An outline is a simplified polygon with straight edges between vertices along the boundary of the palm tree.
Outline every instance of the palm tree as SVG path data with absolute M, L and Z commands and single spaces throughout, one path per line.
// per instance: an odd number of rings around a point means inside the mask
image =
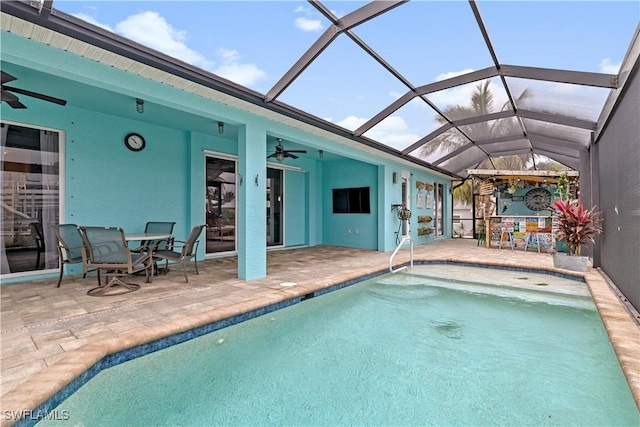
M 489 87 L 490 80 L 479 83 L 472 94 L 469 106 L 453 105 L 443 109 L 444 116 L 436 116 L 436 121 L 442 125 L 448 123 L 445 117 L 453 121 L 459 119 L 483 115 L 495 112 L 494 103 L 494 97 Z M 465 145 L 470 143 L 469 139 L 456 129 L 452 129 L 427 142 L 420 150 L 421 155 L 425 158 L 436 155 L 440 157 L 452 152 Z M 518 121 L 514 118 L 510 120 L 488 121 L 475 124 L 466 128 L 465 133 L 473 140 L 522 133 Z M 514 170 L 524 170 L 531 161 L 530 154 L 512 155 L 485 159 L 478 163 L 477 168 L 490 168 Z M 473 189 L 470 182 L 466 182 L 454 191 L 454 200 L 470 205 L 473 195 Z M 516 99 L 516 103 L 531 96 L 529 90 L 525 89 Z M 502 112 L 510 107 L 510 103 L 508 102 L 501 106 Z
M 495 112 L 494 103 L 494 97 L 489 87 L 490 80 L 479 83 L 472 94 L 469 106 L 455 105 L 449 106 L 443 109 L 444 116 L 453 121 L 459 119 L 483 115 Z M 469 126 L 465 131 L 470 138 L 475 140 L 521 133 L 522 131 L 515 117 L 513 120 L 486 121 Z M 461 133 L 455 129 L 443 133 L 422 146 L 420 151 L 425 158 L 437 153 L 440 157 L 455 150 L 471 142 Z M 513 157 L 513 160 L 503 160 L 505 165 L 515 166 L 519 165 L 518 169 L 522 169 L 529 160 L 528 155 L 503 156 L 502 159 Z M 516 103 L 531 96 L 530 91 L 526 89 L 516 98 Z M 448 121 L 442 116 L 436 116 L 436 121 L 443 126 Z M 501 108 L 502 112 L 510 107 L 510 103 L 506 102 Z M 479 164 L 491 164 L 489 158 Z
M 468 205 L 472 205 L 474 191 L 472 183 L 469 179 L 460 185 L 461 181 L 453 181 L 453 196 L 454 200 L 463 204 Z

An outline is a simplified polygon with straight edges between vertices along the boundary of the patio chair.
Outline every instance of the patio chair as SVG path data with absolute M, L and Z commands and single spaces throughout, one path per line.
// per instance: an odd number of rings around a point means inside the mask
M 83 250 L 83 259 L 92 267 L 98 269 L 98 287 L 89 290 L 87 294 L 91 296 L 107 296 L 124 294 L 138 290 L 140 285 L 132 283 L 126 283 L 120 278 L 141 271 L 145 271 L 147 284 L 151 282 L 153 274 L 153 258 L 150 250 L 144 250 L 141 254 L 132 253 L 127 244 L 123 230 L 118 227 L 81 227 L 80 230 L 85 243 Z M 100 271 L 105 271 L 106 279 L 104 284 L 101 282 Z
M 165 269 L 168 269 L 168 262 L 170 261 L 182 264 L 183 271 L 186 283 L 188 283 L 188 279 L 186 271 L 186 264 L 192 257 L 194 260 L 196 274 L 199 274 L 197 266 L 197 259 L 196 257 L 199 240 L 198 239 L 202 231 L 207 226 L 204 224 L 193 227 L 189 236 L 186 241 L 175 241 L 173 246 L 165 250 L 158 250 L 153 254 L 154 258 L 165 260 Z M 176 246 L 181 248 L 180 253 L 174 250 Z
M 161 234 L 172 234 L 175 222 L 146 222 L 144 233 Z M 153 251 L 162 250 L 166 250 L 168 245 L 170 245 L 172 239 L 165 239 L 161 240 L 143 240 L 138 248 L 130 249 L 134 252 L 140 253 L 143 249 L 148 247 Z
M 58 242 L 57 247 L 60 273 L 56 287 L 60 287 L 64 271 L 64 264 L 74 264 L 83 263 L 83 278 L 85 278 L 87 273 L 94 270 L 89 270 L 87 264 L 83 262 L 82 248 L 84 247 L 84 241 L 80 232 L 76 224 L 49 224 L 48 226 L 54 233 Z

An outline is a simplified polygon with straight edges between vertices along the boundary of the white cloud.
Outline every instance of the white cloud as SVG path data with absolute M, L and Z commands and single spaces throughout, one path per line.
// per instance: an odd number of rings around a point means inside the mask
M 353 131 L 359 127 L 367 121 L 367 119 L 355 117 L 356 116 L 349 116 L 344 119 L 336 123 L 336 124 L 345 128 Z
M 605 58 L 599 64 L 601 72 L 609 74 L 618 74 L 619 71 L 621 66 L 621 63 L 613 64 L 610 58 Z
M 213 63 L 198 52 L 186 46 L 187 32 L 183 30 L 176 30 L 165 19 L 156 12 L 151 11 L 147 11 L 134 15 L 130 16 L 116 25 L 117 32 L 130 39 L 144 45 L 165 53 L 171 56 L 196 66 L 207 69 L 212 69 Z
M 324 26 L 321 20 L 308 18 L 308 16 L 312 16 L 312 12 L 309 7 L 299 6 L 293 11 L 296 13 L 306 15 L 301 17 L 296 18 L 294 22 L 295 26 L 299 29 L 306 32 L 317 32 L 323 30 Z
M 267 73 L 254 64 L 240 62 L 240 55 L 236 50 L 222 49 L 218 52 L 222 59 L 222 64 L 214 70 L 215 73 L 221 76 L 244 86 L 250 86 L 267 77 Z
M 295 25 L 297 28 L 307 32 L 315 32 L 323 30 L 323 25 L 321 21 L 316 19 L 311 19 L 304 17 L 299 17 L 295 19 Z
M 403 94 L 396 91 L 391 91 L 390 90 L 389 95 L 394 101 L 400 98 Z
M 377 125 L 365 133 L 364 136 L 398 149 L 402 149 L 416 141 L 419 137 L 410 131 L 404 119 L 399 116 L 393 115 L 384 119 Z M 350 130 L 355 130 L 368 120 L 354 116 L 349 116 L 336 124 Z
M 444 73 L 437 75 L 435 81 L 439 81 L 455 77 L 462 75 L 467 74 L 474 71 L 473 69 L 464 69 L 466 70 L 456 71 L 452 71 Z
M 119 34 L 136 42 L 154 49 L 193 65 L 212 72 L 244 86 L 250 86 L 267 77 L 267 73 L 254 64 L 242 62 L 238 51 L 231 49 L 220 49 L 217 53 L 220 59 L 218 64 L 187 45 L 188 37 L 187 31 L 174 29 L 168 21 L 156 12 L 146 11 L 129 17 L 116 24 L 115 31 L 108 25 L 102 24 L 92 17 L 85 14 L 76 14 L 75 16 L 88 22 Z
M 297 6 L 294 11 L 296 13 L 301 13 L 306 15 L 310 15 L 311 13 L 311 11 L 309 7 L 307 7 L 300 5 L 301 6 Z
M 440 91 L 433 93 L 427 95 L 429 99 L 441 108 L 453 105 L 469 105 L 471 100 L 471 95 L 476 85 L 463 85 Z M 475 71 L 472 69 L 465 69 L 467 70 L 456 71 L 452 71 L 440 74 L 436 76 L 435 80 L 440 81 L 466 74 Z

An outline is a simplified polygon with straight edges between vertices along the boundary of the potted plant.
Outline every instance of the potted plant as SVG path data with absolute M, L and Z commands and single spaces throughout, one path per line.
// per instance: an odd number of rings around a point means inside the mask
M 601 220 L 601 212 L 595 212 L 595 207 L 587 210 L 579 200 L 557 200 L 554 205 L 557 211 L 558 223 L 559 230 L 556 238 L 565 243 L 568 248 L 568 254 L 557 252 L 553 254 L 554 266 L 577 271 L 587 271 L 587 265 L 588 257 L 581 255 L 582 246 L 588 242 L 595 243 L 595 236 L 602 233 Z

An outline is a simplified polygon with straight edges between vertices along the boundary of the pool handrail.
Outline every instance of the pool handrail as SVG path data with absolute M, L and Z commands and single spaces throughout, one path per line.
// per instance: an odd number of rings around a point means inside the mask
M 393 259 L 397 253 L 407 240 L 410 244 L 410 268 L 413 269 L 413 240 L 409 234 L 404 235 L 402 239 L 392 254 L 389 260 L 389 271 L 392 273 L 396 273 L 403 270 L 409 268 L 405 265 L 395 270 L 393 268 Z

